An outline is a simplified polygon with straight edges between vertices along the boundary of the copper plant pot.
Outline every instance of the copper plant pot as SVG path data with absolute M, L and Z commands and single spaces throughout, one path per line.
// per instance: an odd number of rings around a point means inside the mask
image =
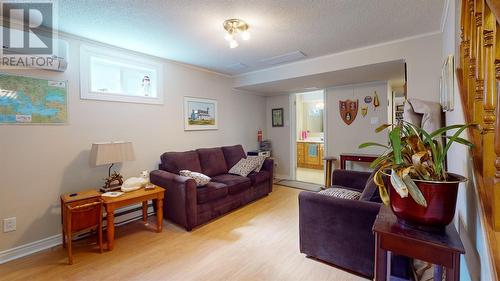
M 449 181 L 436 181 L 414 180 L 427 202 L 427 208 L 416 203 L 410 195 L 405 198 L 401 198 L 395 190 L 390 182 L 389 175 L 385 174 L 384 180 L 388 189 L 391 208 L 395 215 L 399 218 L 402 223 L 422 228 L 428 230 L 440 230 L 447 226 L 454 218 L 459 183 L 468 180 L 459 175 L 448 173 Z

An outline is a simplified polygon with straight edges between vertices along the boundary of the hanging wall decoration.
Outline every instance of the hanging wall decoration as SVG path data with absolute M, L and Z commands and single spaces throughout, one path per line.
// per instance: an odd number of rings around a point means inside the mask
M 378 95 L 376 91 L 375 90 L 374 94 L 373 102 L 374 108 L 375 111 L 377 107 L 380 106 L 380 103 Z
M 372 101 L 372 97 L 370 96 L 365 96 L 364 101 L 366 104 L 370 104 Z
M 365 105 L 361 107 L 361 114 L 364 118 L 367 114 L 368 110 L 368 106 Z
M 357 115 L 358 110 L 359 100 L 353 101 L 348 99 L 348 100 L 343 101 L 339 101 L 339 108 L 341 117 L 344 122 L 348 125 L 350 125 L 355 119 Z

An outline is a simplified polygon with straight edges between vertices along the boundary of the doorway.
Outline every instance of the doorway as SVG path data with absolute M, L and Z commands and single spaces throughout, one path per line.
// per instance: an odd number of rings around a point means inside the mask
M 324 163 L 323 159 L 325 152 L 325 98 L 323 90 L 295 94 L 294 110 L 295 116 L 294 136 L 295 160 L 295 181 L 311 183 L 320 185 L 324 185 Z

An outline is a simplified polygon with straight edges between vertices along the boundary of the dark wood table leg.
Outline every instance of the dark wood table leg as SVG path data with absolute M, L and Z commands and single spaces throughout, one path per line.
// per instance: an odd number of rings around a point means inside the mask
M 460 254 L 457 254 L 457 253 L 453 255 L 453 267 L 451 268 L 446 268 L 446 281 L 459 281 L 460 279 Z
M 375 246 L 376 244 L 375 253 L 375 281 L 386 281 L 387 275 L 387 261 L 388 255 L 386 250 L 382 249 L 380 243 L 381 243 L 380 238 L 380 237 L 376 232 L 375 234 L 375 241 L 376 239 Z
M 148 201 L 143 201 L 142 204 L 142 212 L 143 222 L 146 223 L 147 223 L 147 215 Z
M 345 158 L 341 156 L 340 159 L 340 169 L 345 170 L 346 166 L 346 160 Z
M 106 215 L 107 221 L 107 241 L 108 249 L 109 251 L 113 250 L 114 236 L 114 211 L 112 207 L 111 207 L 109 203 L 106 207 L 107 217 Z
M 163 198 L 159 198 L 156 200 L 157 212 L 156 210 L 157 222 L 157 232 L 162 232 L 163 224 Z

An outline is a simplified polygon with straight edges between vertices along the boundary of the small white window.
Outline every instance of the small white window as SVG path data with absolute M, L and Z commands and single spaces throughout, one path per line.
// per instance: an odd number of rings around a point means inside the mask
M 80 71 L 81 99 L 91 99 L 113 101 L 158 104 L 163 104 L 163 76 L 162 65 L 152 60 L 133 55 L 126 54 L 87 46 L 82 46 L 80 50 Z

